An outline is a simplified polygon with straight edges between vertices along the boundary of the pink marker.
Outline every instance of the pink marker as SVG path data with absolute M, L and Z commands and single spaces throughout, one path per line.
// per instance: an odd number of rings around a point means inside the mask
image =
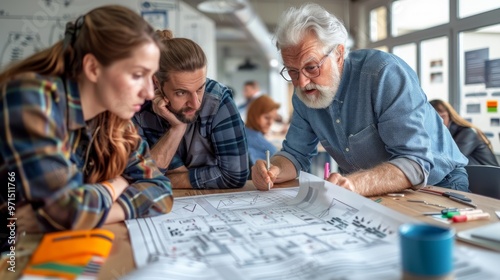
M 330 174 L 330 169 L 329 162 L 326 162 L 324 168 L 324 179 L 327 180 Z

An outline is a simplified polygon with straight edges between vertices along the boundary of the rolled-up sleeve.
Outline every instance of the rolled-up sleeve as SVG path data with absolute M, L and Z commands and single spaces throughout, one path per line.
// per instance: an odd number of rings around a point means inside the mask
M 379 134 L 386 146 L 387 151 L 392 155 L 390 162 L 401 169 L 402 171 L 411 182 L 415 189 L 423 186 L 427 183 L 429 174 L 434 165 L 434 159 L 431 148 L 432 145 L 431 138 L 425 127 L 426 113 L 426 101 L 425 96 L 420 87 L 417 79 L 411 72 L 406 70 L 400 63 L 389 63 L 382 68 L 377 77 L 379 86 L 375 90 L 375 96 L 384 96 L 374 100 L 374 110 L 378 117 L 378 128 Z

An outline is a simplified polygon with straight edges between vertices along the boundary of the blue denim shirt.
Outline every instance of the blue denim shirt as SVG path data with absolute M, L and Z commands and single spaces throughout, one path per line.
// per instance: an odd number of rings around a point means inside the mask
M 295 94 L 292 99 L 294 110 L 289 129 L 281 151 L 276 153 L 292 161 L 297 171 L 309 169 L 312 157 L 318 152 L 316 148 L 319 141 L 338 164 L 341 173 L 346 174 L 360 170 L 372 168 L 384 162 L 388 162 L 400 168 L 416 189 L 427 184 L 436 184 L 457 167 L 464 167 L 467 163 L 467 159 L 459 150 L 450 134 L 439 116 L 428 102 L 415 73 L 406 63 L 396 56 L 376 50 L 358 50 L 350 53 L 344 64 L 341 82 L 333 102 L 325 109 L 309 109 Z
M 268 140 L 267 140 L 262 132 L 252 129 L 248 127 L 245 127 L 246 137 L 247 135 L 248 151 L 250 160 L 253 165 L 259 159 L 266 160 L 266 150 L 269 150 L 271 156 L 277 152 L 277 148 Z

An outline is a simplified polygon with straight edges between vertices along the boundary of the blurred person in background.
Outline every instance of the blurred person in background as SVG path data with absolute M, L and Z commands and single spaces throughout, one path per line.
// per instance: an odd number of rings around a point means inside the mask
M 278 115 L 277 111 L 280 107 L 280 104 L 274 102 L 272 98 L 266 95 L 262 95 L 249 104 L 247 115 L 247 119 L 245 125 L 250 161 L 251 164 L 255 163 L 257 159 L 266 159 L 266 150 L 269 150 L 271 155 L 277 152 L 277 148 L 268 140 L 264 137 L 270 130 Z
M 247 113 L 248 108 L 249 104 L 257 98 L 263 95 L 263 93 L 260 89 L 260 87 L 257 81 L 253 80 L 249 80 L 244 83 L 243 92 L 243 96 L 244 94 L 245 101 L 239 105 L 238 106 L 238 110 L 243 121 L 244 122 L 246 121 Z
M 494 155 L 491 143 L 483 132 L 477 127 L 460 116 L 450 104 L 442 100 L 436 99 L 429 102 L 434 108 L 443 120 L 444 125 L 448 128 L 459 149 L 469 160 L 468 165 L 489 165 L 498 166 L 498 163 L 495 155 Z

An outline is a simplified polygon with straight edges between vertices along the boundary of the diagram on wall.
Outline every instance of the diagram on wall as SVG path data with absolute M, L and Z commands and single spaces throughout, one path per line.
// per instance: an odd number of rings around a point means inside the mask
M 489 54 L 489 48 L 482 48 L 484 49 L 473 50 L 465 52 L 464 56 L 465 64 L 465 84 L 479 84 L 485 82 L 485 70 L 484 66 L 486 61 L 488 60 Z
M 500 98 L 500 62 L 498 48 L 492 47 L 475 47 L 464 52 L 464 78 L 462 106 L 462 111 L 463 117 L 469 120 L 475 125 L 479 127 L 489 139 L 496 154 L 500 153 L 500 126 L 498 121 L 500 116 L 498 109 L 498 105 Z M 467 34 L 463 36 L 471 36 L 470 41 L 480 45 L 489 45 L 483 40 L 479 40 L 478 34 Z
M 176 29 L 179 8 L 177 0 L 146 1 L 136 0 L 40 0 L 36 1 L 28 0 L 18 0 L 14 1 L 0 1 L 0 69 L 11 62 L 25 58 L 33 53 L 51 46 L 63 37 L 66 23 L 96 7 L 109 4 L 117 4 L 129 7 L 141 14 L 154 28 L 159 29 L 169 28 L 175 31 Z
M 76 0 L 71 1 L 55 0 L 35 1 L 20 0 L 16 1 L 3 1 L 0 5 L 0 37 L 0 48 L 1 52 L 0 63 L 0 68 L 11 62 L 20 60 L 34 53 L 50 46 L 60 38 L 64 32 L 64 26 L 67 21 L 73 18 L 78 14 L 84 12 L 92 7 L 92 1 Z
M 436 84 L 443 83 L 443 60 L 441 59 L 434 59 L 430 61 L 430 83 L 432 84 Z
M 0 60 L 0 65 L 1 65 L 20 60 L 28 56 L 29 55 L 41 50 L 44 48 L 39 35 L 34 33 L 10 32 L 6 44 L 2 47 L 1 51 Z

